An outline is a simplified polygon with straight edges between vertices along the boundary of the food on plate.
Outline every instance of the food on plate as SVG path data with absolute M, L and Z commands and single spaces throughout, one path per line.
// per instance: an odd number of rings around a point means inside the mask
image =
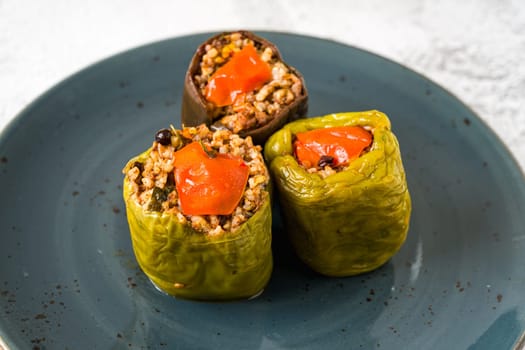
M 244 137 L 251 136 L 255 144 L 263 144 L 272 133 L 288 122 L 305 116 L 308 108 L 308 94 L 304 80 L 299 71 L 285 63 L 277 47 L 271 42 L 248 31 L 223 32 L 210 38 L 200 45 L 191 60 L 185 78 L 182 105 L 182 125 L 187 126 L 194 126 L 204 123 L 215 129 L 227 129 Z
M 300 120 L 288 124 L 271 136 L 265 145 L 264 152 L 278 195 L 287 231 L 297 254 L 303 262 L 319 273 L 330 276 L 350 276 L 374 270 L 384 264 L 400 249 L 407 235 L 411 211 L 411 201 L 397 139 L 391 130 L 391 123 L 387 116 L 379 111 L 368 111 L 341 113 Z
M 270 178 L 261 151 L 261 146 L 254 145 L 250 137 L 244 138 L 227 130 L 212 131 L 205 125 L 177 130 L 173 128 L 159 130 L 151 147 L 141 154 L 131 159 L 123 169 L 124 177 L 123 193 L 134 253 L 141 268 L 159 290 L 178 297 L 202 300 L 227 300 L 253 297 L 262 292 L 270 277 L 273 265 L 271 246 L 271 227 Z

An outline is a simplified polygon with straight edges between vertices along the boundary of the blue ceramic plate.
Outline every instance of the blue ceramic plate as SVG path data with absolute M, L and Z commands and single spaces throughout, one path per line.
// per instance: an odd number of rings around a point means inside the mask
M 224 303 L 207 303 L 178 300 L 159 293 L 139 269 L 132 252 L 121 192 L 122 168 L 129 158 L 150 146 L 155 131 L 170 124 L 180 126 L 179 112 L 184 73 L 195 48 L 211 34 L 207 33 L 159 42 L 119 54 L 83 70 L 51 89 L 24 110 L 0 136 L 0 336 L 13 349 L 163 349 L 402 349 L 511 349 L 517 346 L 525 328 L 525 182 L 519 168 L 497 137 L 462 103 L 434 83 L 400 65 L 355 48 L 316 38 L 274 33 L 259 33 L 280 46 L 285 59 L 304 74 L 310 93 L 310 116 L 352 110 L 379 109 L 388 114 L 399 139 L 414 205 L 408 240 L 399 253 L 386 265 L 372 273 L 352 278 L 325 278 L 311 272 L 299 263 L 289 248 L 277 214 L 274 223 L 275 268 L 269 286 L 256 300 Z

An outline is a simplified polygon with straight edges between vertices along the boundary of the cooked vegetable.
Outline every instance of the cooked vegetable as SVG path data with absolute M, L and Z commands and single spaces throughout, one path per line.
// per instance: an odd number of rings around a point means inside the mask
M 270 66 L 260 58 L 256 50 L 253 45 L 247 45 L 238 52 L 225 64 L 218 69 L 211 77 L 206 86 L 205 93 L 206 99 L 219 107 L 231 105 L 233 104 L 246 93 L 258 89 L 272 78 L 272 74 Z
M 175 177 L 180 200 L 181 211 L 186 215 L 230 215 L 237 206 L 243 194 L 249 175 L 249 169 L 241 157 L 227 154 L 218 154 L 211 156 L 205 151 L 206 147 L 196 141 L 175 152 Z
M 244 137 L 251 136 L 255 144 L 263 144 L 272 133 L 289 121 L 304 117 L 308 107 L 308 95 L 303 77 L 297 70 L 284 62 L 276 46 L 267 40 L 247 31 L 221 33 L 210 38 L 200 45 L 192 59 L 186 74 L 182 105 L 182 123 L 186 126 L 194 126 L 204 123 L 215 129 L 227 129 Z
M 260 146 L 254 146 L 249 138 L 244 139 L 226 130 L 212 132 L 205 126 L 180 130 L 167 129 L 171 135 L 163 135 L 160 141 L 170 139 L 170 143 L 165 145 L 159 142 L 157 134 L 151 148 L 129 161 L 123 171 L 126 175 L 124 179 L 123 193 L 133 248 L 140 267 L 158 288 L 172 295 L 185 298 L 203 300 L 225 300 L 251 297 L 261 292 L 269 280 L 273 264 L 271 248 L 271 212 L 269 175 L 262 156 Z
M 347 126 L 345 127 L 333 127 L 313 130 L 296 134 L 296 139 L 294 143 L 295 155 L 299 163 L 307 168 L 316 166 L 323 167 L 326 165 L 335 166 L 347 165 L 352 160 L 360 156 L 364 149 L 370 146 L 372 139 L 371 133 L 358 126 Z
M 295 121 L 287 125 L 270 137 L 265 146 L 265 156 L 278 191 L 283 216 L 290 239 L 299 257 L 314 270 L 329 276 L 349 276 L 374 270 L 385 263 L 399 250 L 407 235 L 411 210 L 411 203 L 397 139 L 391 131 L 391 124 L 386 115 L 378 111 L 342 113 Z M 359 146 L 346 164 L 341 164 L 338 155 L 321 156 L 316 164 L 301 165 L 295 156 L 294 141 L 306 133 L 314 132 L 306 135 L 326 135 L 326 128 L 359 127 L 362 135 L 354 142 Z M 366 134 L 371 134 L 372 143 L 368 145 Z M 307 163 L 315 163 L 314 159 Z

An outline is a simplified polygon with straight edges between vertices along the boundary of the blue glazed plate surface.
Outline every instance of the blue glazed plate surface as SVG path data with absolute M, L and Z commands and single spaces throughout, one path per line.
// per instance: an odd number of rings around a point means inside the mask
M 274 229 L 275 270 L 266 291 L 255 300 L 225 303 L 207 303 L 178 300 L 158 293 L 138 268 L 131 247 L 121 192 L 122 168 L 128 159 L 150 146 L 155 131 L 171 124 L 180 127 L 179 115 L 184 74 L 194 50 L 212 33 L 205 33 L 158 42 L 116 55 L 81 71 L 48 91 L 22 112 L 0 135 L 0 336 L 13 349 L 145 349 L 152 348 L 187 349 L 513 349 L 525 328 L 525 185 L 523 175 L 505 147 L 477 116 L 442 88 L 405 67 L 358 49 L 322 39 L 280 33 L 260 32 L 281 49 L 285 60 L 304 74 L 310 94 L 310 116 L 346 111 L 378 109 L 389 115 L 401 147 L 413 203 L 413 214 L 408 239 L 400 252 L 383 267 L 370 274 L 349 278 L 324 278 L 313 273 L 300 264 L 289 249 L 279 216 L 275 214 Z

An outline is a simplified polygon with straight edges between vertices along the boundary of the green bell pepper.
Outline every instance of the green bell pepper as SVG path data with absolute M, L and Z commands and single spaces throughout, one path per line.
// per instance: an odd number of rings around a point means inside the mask
M 212 237 L 196 231 L 190 225 L 179 222 L 176 216 L 161 212 L 144 209 L 130 198 L 132 186 L 126 176 L 123 185 L 123 193 L 133 249 L 139 265 L 156 287 L 173 296 L 189 299 L 202 300 L 225 300 L 249 298 L 257 295 L 263 290 L 270 278 L 273 266 L 271 247 L 271 213 L 270 194 L 260 209 L 239 228 L 233 232 L 227 232 Z M 125 169 L 129 169 L 135 162 L 145 162 L 150 149 L 129 161 Z
M 291 122 L 272 135 L 265 145 L 264 154 L 277 190 L 286 228 L 297 255 L 315 271 L 328 276 L 349 276 L 374 270 L 388 261 L 400 248 L 407 236 L 411 211 L 411 202 L 397 139 L 391 131 L 391 125 L 387 116 L 379 111 L 368 111 L 333 114 Z M 335 126 L 360 126 L 370 128 L 373 136 L 373 142 L 369 150 L 353 161 L 343 170 L 324 178 L 307 172 L 294 158 L 293 141 L 295 133 Z

